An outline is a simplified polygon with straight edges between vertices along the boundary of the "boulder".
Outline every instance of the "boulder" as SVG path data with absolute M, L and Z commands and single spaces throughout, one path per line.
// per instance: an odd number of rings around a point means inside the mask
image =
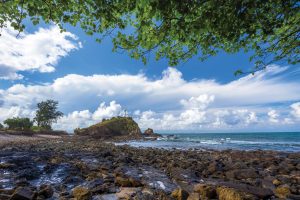
M 27 187 L 21 187 L 17 188 L 13 194 L 12 193 L 11 200 L 33 200 L 35 196 L 35 192 L 32 191 L 31 188 Z
M 41 184 L 40 189 L 38 193 L 39 196 L 43 196 L 45 198 L 49 198 L 53 196 L 54 191 L 51 185 L 42 185 Z
M 95 138 L 105 139 L 109 139 L 121 137 L 125 137 L 129 139 L 133 139 L 142 137 L 141 131 L 137 123 L 130 117 L 114 117 L 112 118 L 107 120 L 103 120 L 103 121 L 97 124 L 93 125 L 89 127 L 80 129 L 80 128 L 74 130 L 75 135 L 80 136 L 89 136 Z
M 285 199 L 291 194 L 291 193 L 290 189 L 288 185 L 284 185 L 277 187 L 275 190 L 275 195 L 280 198 Z
M 158 138 L 156 137 L 161 137 L 161 135 L 156 133 L 154 133 L 153 129 L 149 128 L 145 130 L 143 134 L 145 138 L 146 137 L 153 137 Z
M 191 193 L 187 199 L 188 200 L 200 200 L 200 194 L 198 193 Z
M 241 192 L 232 188 L 225 187 L 221 186 L 222 187 L 218 187 L 217 190 L 218 199 L 221 200 L 253 200 L 257 199 L 256 197 L 252 195 L 247 193 Z
M 251 178 L 253 179 L 258 177 L 258 173 L 254 169 L 250 168 L 248 169 L 242 169 L 232 170 L 225 173 L 227 178 L 230 179 L 237 179 L 239 180 Z
M 132 199 L 132 198 L 137 192 L 141 190 L 140 188 L 127 187 L 123 187 L 123 189 L 122 187 L 118 193 L 116 193 L 117 198 L 120 199 Z
M 174 190 L 171 194 L 171 196 L 177 200 L 187 200 L 188 196 L 189 196 L 188 192 L 180 188 L 178 188 Z
M 78 186 L 74 188 L 73 191 L 73 196 L 74 196 L 76 200 L 87 200 L 91 199 L 91 193 L 87 188 L 79 186 Z
M 205 184 L 196 184 L 194 187 L 194 192 L 199 193 L 201 197 L 201 199 L 212 199 L 216 198 L 217 194 L 216 195 L 216 190 L 214 186 Z

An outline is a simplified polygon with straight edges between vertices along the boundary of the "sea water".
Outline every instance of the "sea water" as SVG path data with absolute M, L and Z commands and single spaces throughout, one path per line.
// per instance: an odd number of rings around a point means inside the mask
M 181 149 L 207 149 L 224 150 L 228 149 L 243 150 L 270 150 L 292 152 L 300 152 L 300 132 L 258 132 L 254 133 L 195 133 L 191 134 L 187 133 L 175 134 L 163 134 L 163 136 L 157 140 L 151 141 L 132 141 L 120 144 L 127 144 L 136 147 L 146 147 L 165 148 L 170 149 L 174 148 Z

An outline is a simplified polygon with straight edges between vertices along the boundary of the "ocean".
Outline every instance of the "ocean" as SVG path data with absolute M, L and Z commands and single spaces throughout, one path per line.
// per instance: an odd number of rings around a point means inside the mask
M 197 133 L 190 134 L 186 133 L 176 134 L 163 134 L 163 137 L 153 141 L 132 141 L 121 143 L 118 145 L 127 144 L 136 147 L 146 147 L 163 148 L 170 149 L 174 148 L 181 149 L 205 149 L 224 150 L 228 149 L 241 150 L 270 150 L 290 152 L 300 152 L 300 132 L 257 132 L 253 133 Z

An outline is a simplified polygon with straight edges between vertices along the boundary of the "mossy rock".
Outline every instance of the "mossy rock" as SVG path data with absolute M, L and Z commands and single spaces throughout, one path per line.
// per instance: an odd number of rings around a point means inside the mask
M 117 137 L 127 136 L 128 138 L 141 137 L 141 131 L 137 123 L 130 117 L 113 117 L 113 118 L 105 120 L 101 122 L 91 126 L 87 128 L 77 129 L 74 130 L 75 135 L 84 136 L 90 136 L 96 138 L 103 138 L 107 139 Z

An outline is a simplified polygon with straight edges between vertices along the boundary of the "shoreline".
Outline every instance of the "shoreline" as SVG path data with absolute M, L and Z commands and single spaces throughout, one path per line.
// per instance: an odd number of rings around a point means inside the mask
M 244 199 L 272 198 L 272 197 L 296 199 L 300 197 L 300 165 L 299 161 L 300 153 L 292 153 L 269 151 L 242 151 L 236 150 L 214 151 L 192 151 L 170 150 L 150 148 L 144 149 L 131 147 L 127 145 L 120 146 L 84 137 L 71 137 L 67 136 L 58 138 L 37 138 L 33 140 L 8 142 L 0 145 L 0 174 L 1 182 L 0 199 L 8 199 L 22 189 L 32 194 L 34 199 L 38 197 L 42 199 L 44 187 L 48 188 L 53 198 L 69 199 L 73 198 L 82 199 L 102 198 L 120 199 L 124 198 L 135 199 L 188 199 L 204 198 L 209 199 L 229 199 L 234 196 Z M 7 187 L 3 188 L 6 183 Z

